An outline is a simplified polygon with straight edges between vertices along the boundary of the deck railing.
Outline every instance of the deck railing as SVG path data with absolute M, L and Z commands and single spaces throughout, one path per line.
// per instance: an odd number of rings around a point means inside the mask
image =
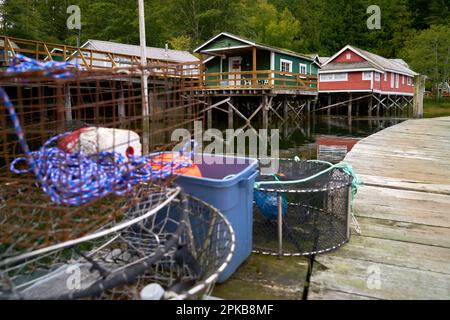
M 141 60 L 139 56 L 123 54 L 119 54 L 85 48 L 79 48 L 72 46 L 58 44 L 54 44 L 41 41 L 22 39 L 4 36 L 0 36 L 0 65 L 7 66 L 10 60 L 16 53 L 20 53 L 39 61 L 67 61 L 76 62 L 81 66 L 86 68 L 105 69 L 117 67 L 122 67 L 124 68 L 139 65 Z M 168 62 L 151 59 L 148 59 L 148 66 L 154 65 L 156 69 L 165 64 L 176 65 L 187 70 L 192 69 L 189 73 L 189 75 L 201 73 L 197 62 L 189 63 L 182 63 Z
M 209 89 L 279 89 L 294 90 L 317 91 L 317 76 L 297 73 L 271 70 L 263 70 L 261 71 L 248 71 L 232 72 L 212 73 L 206 72 L 204 78 L 204 86 Z
M 200 62 L 172 63 L 148 59 L 148 65 L 152 67 L 150 72 L 155 75 L 181 78 L 188 88 L 215 89 L 269 89 L 311 91 L 317 91 L 317 76 L 289 72 L 270 70 L 230 72 L 208 72 Z M 126 68 L 140 64 L 140 56 L 117 54 L 102 51 L 39 41 L 22 39 L 4 36 L 0 36 L 0 66 L 7 66 L 11 57 L 17 53 L 20 53 L 40 61 L 69 61 L 76 62 L 83 67 L 87 68 L 104 69 L 120 67 Z

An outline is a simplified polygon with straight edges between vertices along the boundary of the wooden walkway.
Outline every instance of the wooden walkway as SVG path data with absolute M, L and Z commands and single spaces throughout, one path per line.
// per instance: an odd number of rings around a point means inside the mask
M 364 185 L 360 188 L 354 204 L 354 210 L 363 232 L 361 236 L 353 234 L 350 243 L 334 253 L 317 256 L 310 284 L 309 299 L 450 299 L 450 118 L 438 118 L 434 119 L 411 120 L 382 131 L 361 141 L 348 155 L 345 161 L 349 162 L 363 181 Z

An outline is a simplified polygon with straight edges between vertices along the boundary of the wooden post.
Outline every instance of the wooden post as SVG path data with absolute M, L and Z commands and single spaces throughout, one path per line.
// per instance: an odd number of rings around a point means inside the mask
M 373 100 L 373 95 L 371 95 L 368 102 L 368 117 L 372 117 Z
M 254 87 L 257 83 L 257 49 L 258 48 L 254 47 L 252 49 L 252 83 Z
M 203 88 L 204 84 L 204 59 L 203 54 L 200 53 L 199 56 L 200 62 L 200 66 L 199 87 L 202 88 Z
M 332 103 L 332 98 L 331 94 L 328 94 L 328 105 L 329 107 Z M 327 115 L 330 116 L 331 116 L 331 108 L 328 108 L 327 111 Z
M 262 128 L 264 129 L 268 129 L 269 125 L 268 113 L 269 111 L 269 100 L 267 95 L 264 95 L 263 98 L 262 118 Z
M 360 105 L 360 100 L 357 100 L 356 105 L 356 116 L 359 117 Z
M 207 112 L 207 129 L 211 129 L 213 125 L 213 118 L 212 120 L 213 115 L 213 111 L 214 110 L 210 109 Z M 211 107 L 212 103 L 212 99 L 213 98 L 209 97 L 207 99 L 207 108 L 209 108 Z
M 283 98 L 283 117 L 286 122 L 288 119 L 289 114 L 288 114 L 289 112 L 287 100 L 287 97 L 286 94 Z
M 118 106 L 118 114 L 119 120 L 121 123 L 122 124 L 126 117 L 125 104 L 125 102 L 124 91 L 122 87 L 119 89 Z
M 66 85 L 68 86 L 65 86 L 65 96 L 64 101 L 65 117 L 66 121 L 70 121 L 73 119 L 72 116 L 71 94 L 70 90 L 70 86 Z
M 64 87 L 61 85 L 57 85 L 55 90 L 57 91 L 55 92 L 56 98 L 56 109 L 57 129 L 58 133 L 63 133 L 65 130 L 65 107 L 64 98 L 65 96 L 63 90 L 64 92 Z
M 378 97 L 379 101 L 377 101 L 376 110 L 376 114 L 378 119 L 380 116 L 380 101 L 382 100 L 382 96 L 380 94 Z
M 413 113 L 413 117 L 416 118 L 423 118 L 424 114 L 423 103 L 425 87 L 425 83 L 426 77 L 422 75 L 419 75 L 415 77 L 414 82 L 414 92 Z
M 352 110 L 353 100 L 353 96 L 351 92 L 349 96 L 348 109 L 348 118 L 351 118 L 352 116 Z
M 228 109 L 228 129 L 234 129 L 234 113 L 233 109 L 229 104 Z M 233 105 L 234 105 L 234 99 L 231 99 L 230 103 Z

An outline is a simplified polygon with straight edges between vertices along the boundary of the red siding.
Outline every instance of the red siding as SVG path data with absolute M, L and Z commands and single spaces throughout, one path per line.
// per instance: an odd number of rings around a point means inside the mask
M 333 60 L 333 62 L 341 63 L 345 63 L 345 62 L 349 63 L 354 62 L 363 62 L 366 60 L 352 51 L 348 49 L 347 50 Z M 346 55 L 349 53 L 351 55 L 350 60 L 348 60 Z
M 324 82 L 319 80 L 319 91 L 345 91 L 360 90 L 371 91 L 371 80 L 362 80 L 362 72 L 348 72 L 348 81 L 342 81 Z M 384 74 L 380 74 L 380 81 L 375 81 L 375 74 L 373 74 L 373 90 L 378 91 L 389 92 L 414 93 L 414 87 L 408 84 L 406 75 L 404 85 L 402 82 L 402 75 L 400 75 L 399 84 L 398 88 L 395 87 L 395 80 L 394 83 L 394 88 L 391 88 L 391 74 L 392 73 L 388 72 L 387 81 L 384 81 Z
M 413 93 L 414 89 L 413 85 L 408 85 L 407 76 L 405 76 L 397 74 L 394 77 L 399 76 L 399 86 L 400 87 L 396 88 L 396 83 L 394 79 L 394 88 L 391 88 L 391 81 L 392 73 L 388 71 L 387 76 L 387 81 L 384 81 L 384 76 L 382 73 L 381 77 L 380 82 L 374 81 L 374 90 L 380 90 L 386 92 L 394 92 L 409 93 Z M 404 84 L 402 80 L 402 79 L 404 76 Z M 411 84 L 413 80 L 411 77 Z
M 348 75 L 348 81 L 323 82 L 319 80 L 319 90 L 323 91 L 336 90 L 364 90 L 371 91 L 371 82 L 369 79 L 368 81 L 362 80 L 362 72 L 349 72 Z

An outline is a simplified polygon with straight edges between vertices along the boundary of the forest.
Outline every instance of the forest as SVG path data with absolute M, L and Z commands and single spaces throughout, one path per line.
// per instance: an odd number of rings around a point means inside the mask
M 434 85 L 448 81 L 450 52 L 450 0 L 240 0 L 145 0 L 147 45 L 160 47 L 167 43 L 174 49 L 191 50 L 217 33 L 226 31 L 247 37 L 257 41 L 303 53 L 316 53 L 322 56 L 330 56 L 348 43 L 387 57 L 403 58 L 417 71 L 427 75 Z M 0 4 L 0 33 L 4 35 L 75 45 L 79 31 L 66 28 L 67 7 L 75 4 L 81 8 L 81 40 L 98 39 L 134 44 L 139 44 L 137 5 L 137 0 L 2 0 Z M 367 9 L 372 4 L 381 8 L 381 29 L 371 30 L 367 26 Z

